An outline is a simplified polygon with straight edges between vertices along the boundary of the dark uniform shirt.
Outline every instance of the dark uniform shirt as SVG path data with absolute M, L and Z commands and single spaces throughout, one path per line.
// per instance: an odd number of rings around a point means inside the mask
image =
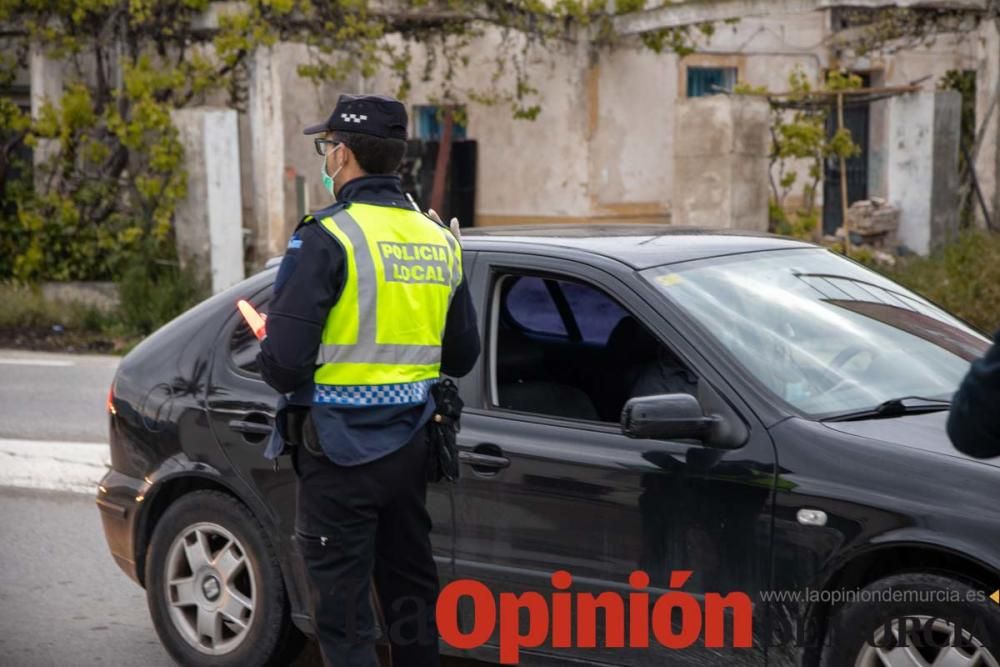
M 997 332 L 994 344 L 983 358 L 973 362 L 969 372 L 954 396 L 948 422 L 948 432 L 954 446 L 959 450 L 974 457 L 985 458 L 1000 456 L 1000 332 Z
M 357 407 L 312 403 L 313 379 L 322 332 L 330 311 L 339 298 L 346 279 L 345 251 L 339 242 L 317 223 L 301 223 L 292 236 L 277 275 L 266 325 L 267 336 L 262 342 L 258 359 L 265 381 L 280 393 L 289 394 L 288 404 L 312 405 L 311 412 L 320 442 L 327 456 L 338 465 L 359 465 L 391 453 L 410 440 L 417 430 L 425 425 L 434 411 L 433 398 L 422 404 Z M 464 277 L 450 303 L 443 337 L 441 373 L 458 378 L 469 372 L 479 356 L 480 345 L 476 314 Z M 413 209 L 402 192 L 399 178 L 394 176 L 366 176 L 350 181 L 342 187 L 337 204 L 311 215 L 318 221 L 352 202 Z

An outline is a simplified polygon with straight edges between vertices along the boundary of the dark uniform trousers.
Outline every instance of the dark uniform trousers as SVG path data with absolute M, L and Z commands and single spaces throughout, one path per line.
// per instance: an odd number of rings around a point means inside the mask
M 394 667 L 439 667 L 439 656 L 435 609 L 440 584 L 430 542 L 431 520 L 426 508 L 425 464 L 428 447 L 423 427 L 413 439 L 395 452 L 371 462 L 355 466 L 339 466 L 326 457 L 311 454 L 303 447 L 295 447 L 293 457 L 298 478 L 296 536 L 309 573 L 313 612 L 324 660 L 329 667 L 370 667 L 378 664 L 376 651 L 377 627 L 371 600 L 372 576 L 390 644 Z

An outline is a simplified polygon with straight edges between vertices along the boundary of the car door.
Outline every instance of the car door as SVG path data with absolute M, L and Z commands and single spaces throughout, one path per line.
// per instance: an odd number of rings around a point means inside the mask
M 263 456 L 274 422 L 278 394 L 262 380 L 256 359 L 261 346 L 234 308 L 233 314 L 224 327 L 217 345 L 212 367 L 211 383 L 207 398 L 208 413 L 212 430 L 236 473 L 257 493 L 270 509 L 278 526 L 283 547 L 290 549 L 295 517 L 296 481 L 289 454 L 279 457 L 276 464 Z M 429 488 L 427 502 L 433 521 L 432 542 L 435 558 L 444 575 L 449 571 L 452 541 L 452 527 L 449 499 L 446 488 Z M 248 299 L 259 311 L 266 313 L 273 289 L 269 286 Z
M 637 569 L 648 572 L 654 594 L 669 589 L 671 570 L 693 571 L 681 590 L 699 598 L 707 593 L 741 591 L 753 596 L 767 583 L 775 455 L 770 438 L 743 402 L 727 395 L 749 427 L 750 439 L 737 451 L 714 450 L 690 443 L 628 439 L 608 416 L 610 406 L 602 405 L 602 386 L 624 374 L 616 359 L 602 361 L 601 335 L 590 341 L 586 332 L 610 328 L 601 318 L 620 317 L 615 330 L 629 317 L 711 386 L 724 392 L 729 388 L 690 344 L 678 337 L 663 318 L 628 287 L 627 280 L 578 262 L 496 252 L 480 254 L 472 281 L 486 341 L 483 358 L 462 387 L 467 403 L 459 439 L 462 474 L 456 488 L 458 499 L 455 567 L 459 576 L 484 581 L 494 593 L 536 591 L 548 597 L 554 590 L 550 577 L 555 570 L 568 570 L 575 581 L 570 591 L 596 593 L 607 590 L 628 596 L 630 574 Z M 597 648 L 554 649 L 549 639 L 535 650 L 540 655 L 613 664 L 763 664 L 762 639 L 751 649 L 705 649 L 701 641 L 685 652 L 665 649 L 651 636 L 649 649 L 604 647 L 606 618 L 597 614 Z M 511 332 L 511 303 L 500 303 L 514 291 L 503 284 L 513 277 L 577 285 L 577 306 L 554 292 L 548 302 L 535 291 L 529 307 L 513 303 L 513 311 L 522 310 L 521 331 Z M 606 302 L 580 300 L 580 289 L 604 296 Z M 466 625 L 476 620 L 466 607 L 461 618 Z M 576 355 L 577 372 L 563 368 Z M 567 352 L 556 353 L 562 336 Z

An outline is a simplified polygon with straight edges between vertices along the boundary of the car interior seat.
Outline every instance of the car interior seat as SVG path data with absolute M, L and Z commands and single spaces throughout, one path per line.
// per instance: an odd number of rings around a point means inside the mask
M 592 420 L 600 419 L 592 400 L 582 389 L 572 385 L 554 382 L 549 379 L 544 350 L 541 345 L 515 330 L 502 328 L 499 332 L 497 369 L 499 404 L 502 408 L 569 418 Z
M 498 389 L 500 402 L 500 407 L 561 417 L 588 420 L 599 420 L 599 415 L 589 396 L 581 389 L 575 386 L 541 381 L 531 381 L 501 385 Z
M 646 367 L 657 360 L 660 344 L 632 315 L 625 315 L 612 330 L 605 347 L 604 368 L 604 381 L 600 389 L 599 410 L 603 420 L 617 422 L 624 404 L 632 395 L 632 389 Z

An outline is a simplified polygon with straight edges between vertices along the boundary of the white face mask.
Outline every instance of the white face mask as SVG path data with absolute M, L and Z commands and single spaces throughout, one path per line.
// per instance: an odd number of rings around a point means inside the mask
M 324 154 L 321 172 L 324 186 L 329 192 L 336 202 L 335 184 L 334 180 L 344 166 L 342 163 L 336 170 L 332 176 L 327 173 L 327 160 L 328 156 Z M 335 151 L 343 144 L 339 144 L 332 149 Z

